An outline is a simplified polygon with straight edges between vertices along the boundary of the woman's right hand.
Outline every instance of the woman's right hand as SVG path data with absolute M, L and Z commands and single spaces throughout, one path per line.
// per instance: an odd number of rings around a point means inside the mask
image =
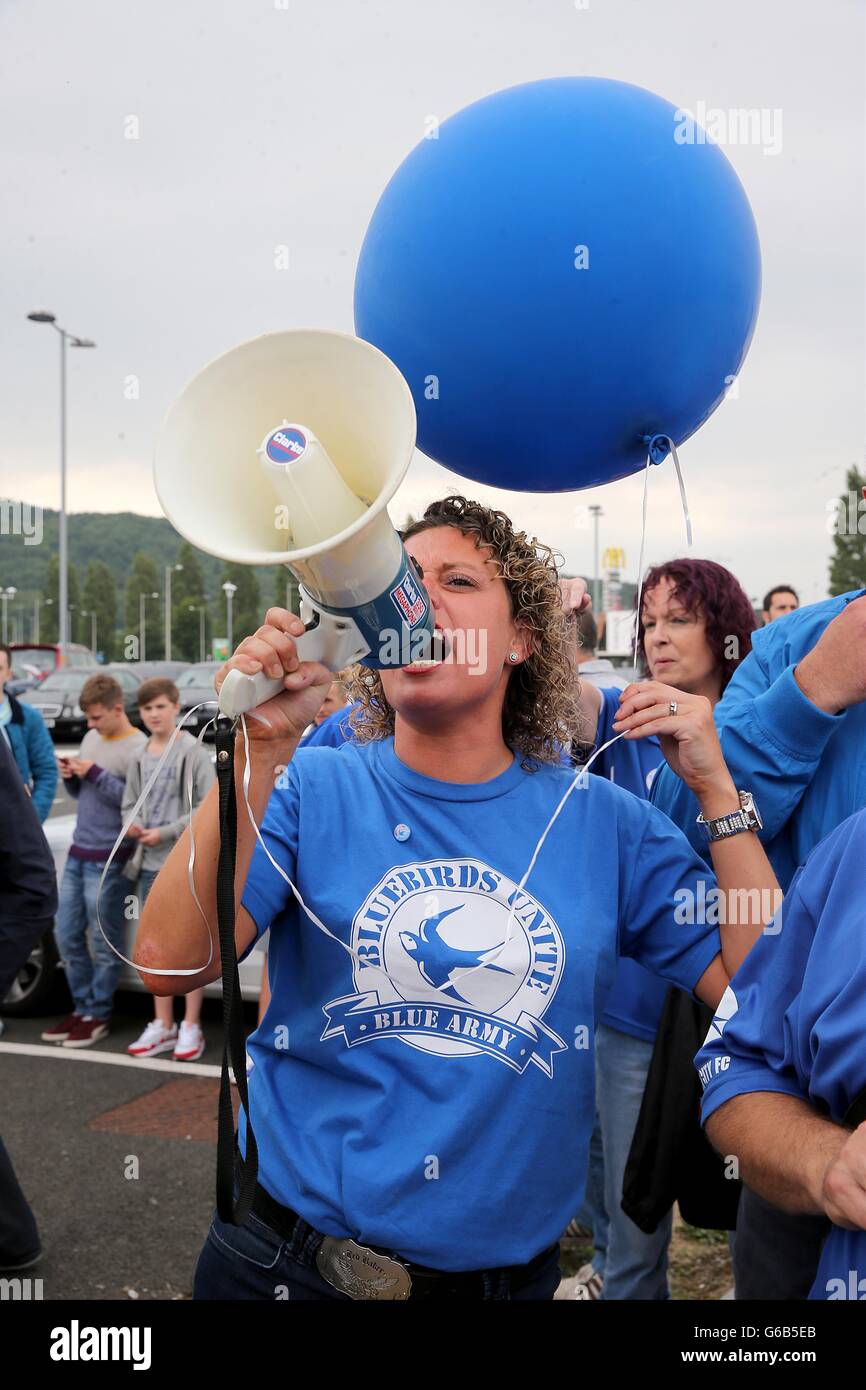
M 259 743 L 297 742 L 323 703 L 333 678 L 331 672 L 320 662 L 299 661 L 295 640 L 306 630 L 303 621 L 287 609 L 274 607 L 268 610 L 264 625 L 240 642 L 231 658 L 222 666 L 215 678 L 215 686 L 218 692 L 230 669 L 237 669 L 248 676 L 262 672 L 270 678 L 283 678 L 284 690 L 246 714 L 247 730 L 250 740 Z

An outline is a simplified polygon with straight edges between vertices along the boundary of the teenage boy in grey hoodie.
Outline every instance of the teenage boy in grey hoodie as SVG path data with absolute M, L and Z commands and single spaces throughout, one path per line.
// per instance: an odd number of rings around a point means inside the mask
M 156 876 L 188 824 L 190 813 L 188 782 L 192 779 L 192 810 L 199 806 L 215 777 L 210 754 L 187 731 L 181 731 L 127 834 L 138 842 L 135 853 L 126 870 L 128 877 L 138 877 L 139 915 Z M 150 738 L 129 765 L 121 813 L 125 822 L 168 748 L 180 711 L 179 690 L 170 680 L 158 677 L 144 681 L 138 691 L 139 711 Z M 171 1051 L 175 1060 L 194 1061 L 202 1055 L 205 1045 L 200 1023 L 203 989 L 195 989 L 185 996 L 185 1017 L 178 1030 L 173 1018 L 173 996 L 154 996 L 155 1018 L 127 1050 L 131 1056 L 148 1057 Z

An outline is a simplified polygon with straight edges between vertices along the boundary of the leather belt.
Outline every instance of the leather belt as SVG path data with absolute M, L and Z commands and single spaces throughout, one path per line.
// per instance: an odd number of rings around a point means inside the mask
M 443 1271 L 412 1263 L 379 1248 L 362 1246 L 354 1241 L 321 1236 L 316 1261 L 320 1274 L 338 1290 L 358 1299 L 484 1298 L 492 1286 L 507 1276 L 510 1289 L 517 1290 L 526 1284 L 551 1257 L 558 1246 L 549 1246 L 526 1264 L 460 1272 Z M 299 1222 L 318 1235 L 298 1213 L 278 1202 L 261 1185 L 256 1184 L 251 1210 L 286 1241 L 293 1241 Z

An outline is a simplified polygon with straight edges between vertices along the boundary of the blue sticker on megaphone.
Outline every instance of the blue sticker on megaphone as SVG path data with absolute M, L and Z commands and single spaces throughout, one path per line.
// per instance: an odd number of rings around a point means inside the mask
M 268 458 L 279 463 L 291 462 L 300 458 L 306 447 L 307 441 L 305 436 L 299 429 L 282 427 L 273 432 L 267 440 L 265 448 Z

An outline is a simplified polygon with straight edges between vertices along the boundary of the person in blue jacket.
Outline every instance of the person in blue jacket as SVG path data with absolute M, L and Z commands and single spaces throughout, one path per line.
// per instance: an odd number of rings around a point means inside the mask
M 284 691 L 261 706 L 235 752 L 242 805 L 237 818 L 236 946 L 243 956 L 270 927 L 272 1003 L 248 1044 L 250 1118 L 258 1149 L 258 1182 L 250 1215 L 240 1227 L 215 1216 L 195 1273 L 196 1298 L 317 1299 L 432 1297 L 550 1299 L 558 1283 L 558 1236 L 579 1205 L 595 1111 L 593 1037 L 621 951 L 715 1006 L 765 920 L 756 912 L 749 930 L 676 922 L 676 894 L 698 895 L 707 869 L 667 817 L 599 776 L 579 786 L 558 760 L 563 733 L 575 727 L 573 676 L 564 649 L 562 608 L 553 552 L 514 529 L 505 514 L 453 496 L 431 506 L 404 538 L 440 628 L 485 639 L 462 646 L 486 653 L 482 663 L 448 660 L 365 674 L 354 683 L 357 743 L 296 751 L 332 680 L 324 665 L 298 660 L 299 618 L 275 608 L 222 669 L 283 675 Z M 625 692 L 616 728 L 629 740 L 659 734 L 664 753 L 699 792 L 705 814 L 736 831 L 712 846 L 721 891 L 777 887 L 719 753 L 709 702 L 651 682 Z M 154 992 L 183 993 L 220 973 L 213 874 L 219 839 L 218 797 L 211 792 L 195 815 L 196 897 L 188 882 L 189 843 L 182 838 L 154 883 L 141 919 L 135 957 L 143 982 Z M 248 1152 L 247 1117 L 240 1124 L 239 1149 Z
M 11 675 L 11 653 L 8 646 L 0 643 L 0 734 L 5 737 L 41 821 L 47 818 L 52 806 L 58 779 L 58 771 L 52 740 L 38 709 L 23 703 L 10 694 L 5 693 L 4 688 Z
M 866 810 L 861 810 L 834 830 L 811 852 L 792 884 L 779 915 L 755 945 L 726 992 L 696 1063 L 704 1088 L 703 1117 L 708 1136 L 721 1153 L 737 1157 L 743 1179 L 778 1208 L 788 1212 L 819 1214 L 831 1222 L 809 1298 L 866 1301 L 866 1005 L 866 895 L 863 890 L 863 867 L 866 862 Z
M 847 818 L 866 805 L 866 590 L 862 589 L 800 609 L 753 634 L 753 650 L 739 668 L 714 712 L 723 752 L 735 782 L 753 791 L 765 823 L 760 835 L 781 886 L 787 890 L 795 872 L 819 842 Z M 805 1299 L 812 1284 L 827 1225 L 822 1218 L 784 1213 L 745 1186 L 741 1197 L 734 1250 L 736 1298 Z M 702 849 L 695 799 L 680 780 L 663 767 L 653 785 L 651 800 L 680 827 L 700 853 Z

